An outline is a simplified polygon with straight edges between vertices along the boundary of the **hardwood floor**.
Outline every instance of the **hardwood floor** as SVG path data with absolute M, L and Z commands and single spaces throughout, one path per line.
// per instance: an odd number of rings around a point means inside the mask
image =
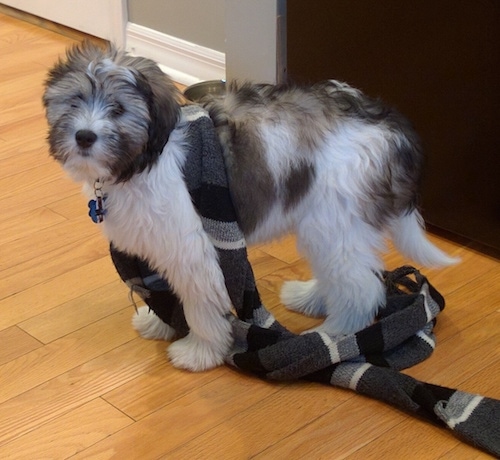
M 352 392 L 311 383 L 268 383 L 224 367 L 198 374 L 175 370 L 166 359 L 165 343 L 140 339 L 130 325 L 133 308 L 108 256 L 107 245 L 90 219 L 78 186 L 65 178 L 57 165 L 49 158 L 45 141 L 46 125 L 40 100 L 46 71 L 73 39 L 0 13 L 0 357 L 0 458 L 19 459 L 111 458 L 130 459 L 186 458 L 213 459 L 349 458 L 488 459 L 487 455 L 462 442 L 451 433 Z M 441 314 L 436 331 L 439 344 L 433 356 L 406 372 L 425 381 L 500 398 L 500 265 L 498 259 L 479 252 L 470 240 L 458 244 L 432 235 L 439 246 L 462 258 L 462 264 L 443 270 L 423 270 L 447 299 L 447 309 Z M 313 326 L 314 321 L 286 311 L 279 305 L 278 292 L 284 279 L 309 277 L 308 267 L 294 249 L 292 237 L 284 241 L 251 249 L 250 254 L 265 305 L 294 332 Z M 390 269 L 406 262 L 392 251 L 385 258 Z

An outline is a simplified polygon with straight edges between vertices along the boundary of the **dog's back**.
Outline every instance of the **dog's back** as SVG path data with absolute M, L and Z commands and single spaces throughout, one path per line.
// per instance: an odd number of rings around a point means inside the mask
M 297 225 L 312 208 L 324 208 L 323 215 L 329 215 L 330 224 L 351 218 L 350 214 L 360 216 L 367 225 L 378 231 L 387 228 L 394 233 L 396 245 L 415 260 L 429 265 L 446 265 L 452 260 L 428 243 L 421 229 L 421 218 L 417 210 L 417 197 L 422 168 L 423 156 L 420 141 L 409 121 L 395 110 L 345 84 L 332 80 L 307 87 L 281 85 L 229 84 L 226 96 L 211 99 L 206 105 L 214 122 L 224 149 L 233 199 L 238 212 L 240 224 L 251 242 L 270 239 L 291 231 L 297 231 Z M 411 238 L 404 237 L 399 232 L 411 230 Z

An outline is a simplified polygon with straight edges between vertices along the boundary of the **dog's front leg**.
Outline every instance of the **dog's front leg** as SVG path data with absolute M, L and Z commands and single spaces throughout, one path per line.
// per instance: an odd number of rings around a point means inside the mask
M 174 342 L 167 350 L 172 363 L 176 367 L 194 371 L 202 371 L 221 365 L 229 352 L 232 344 L 232 329 L 227 317 L 231 309 L 231 302 L 225 285 L 224 276 L 218 262 L 216 250 L 204 231 L 200 231 L 190 235 L 184 246 L 185 250 L 178 259 L 178 263 L 166 270 L 169 281 L 182 302 L 185 315 L 190 331 L 187 336 Z

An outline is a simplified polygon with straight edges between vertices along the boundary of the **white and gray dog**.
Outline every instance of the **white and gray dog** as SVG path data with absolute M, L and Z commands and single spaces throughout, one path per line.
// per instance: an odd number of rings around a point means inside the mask
M 344 83 L 329 81 L 308 87 L 241 84 L 230 84 L 225 95 L 205 104 L 215 124 L 224 152 L 231 192 L 240 225 L 249 244 L 271 240 L 294 231 L 301 253 L 309 260 L 315 278 L 308 282 L 287 282 L 282 289 L 282 302 L 293 310 L 326 319 L 319 328 L 330 334 L 351 333 L 371 324 L 386 294 L 380 276 L 383 266 L 380 255 L 386 236 L 390 236 L 398 249 L 422 265 L 447 265 L 455 262 L 426 239 L 416 202 L 422 162 L 421 145 L 409 122 L 397 112 Z M 175 366 L 197 371 L 221 365 L 232 344 L 230 324 L 225 317 L 232 307 L 214 248 L 191 201 L 182 173 L 186 156 L 182 129 L 177 128 L 183 98 L 172 82 L 151 60 L 133 57 L 110 46 L 105 49 L 87 42 L 68 51 L 66 59 L 58 62 L 49 73 L 43 98 L 49 125 L 50 152 L 75 181 L 81 181 L 91 196 L 106 194 L 106 214 L 101 228 L 116 248 L 142 258 L 167 279 L 182 302 L 191 333 L 169 346 L 169 355 Z M 166 326 L 156 335 L 171 339 L 172 331 Z M 135 324 L 145 336 L 147 325 Z

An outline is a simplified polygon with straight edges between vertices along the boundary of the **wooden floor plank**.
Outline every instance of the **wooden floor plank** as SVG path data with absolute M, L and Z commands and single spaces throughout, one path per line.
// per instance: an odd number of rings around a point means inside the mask
M 58 459 L 68 458 L 134 422 L 118 410 L 98 398 L 91 401 L 67 413 L 0 447 L 0 458 L 14 458 L 10 455 L 15 452 L 15 460 L 29 460 L 45 458 Z
M 223 422 L 172 452 L 166 452 L 165 458 L 179 459 L 192 458 L 202 458 L 206 448 L 214 458 L 222 458 L 229 453 L 230 458 L 252 458 L 270 446 L 275 444 L 277 439 L 287 438 L 293 434 L 304 430 L 309 425 L 325 414 L 333 410 L 344 402 L 352 397 L 351 393 L 341 390 L 331 389 L 329 397 L 325 393 L 323 388 L 315 384 L 301 383 L 284 388 L 283 390 L 260 401 L 247 410 L 237 413 L 234 417 L 226 418 Z M 272 417 L 272 423 L 261 423 L 267 417 Z
M 12 289 L 14 293 L 0 300 L 0 310 L 4 313 L 0 318 L 0 329 L 7 327 L 47 311 L 64 303 L 81 296 L 85 293 L 106 285 L 116 280 L 116 273 L 108 256 L 97 259 L 83 265 L 76 259 L 77 267 L 69 270 L 58 276 L 53 277 L 53 273 L 41 273 L 37 271 L 21 273 L 19 277 L 12 277 L 7 280 L 6 289 L 9 288 L 9 282 L 16 281 L 16 285 Z M 29 284 L 32 275 L 36 275 L 37 283 L 31 286 Z M 52 267 L 49 260 L 46 267 Z
M 25 354 L 37 349 L 43 346 L 42 343 L 15 325 L 6 329 L 0 330 L 0 366 L 5 363 L 10 362 Z
M 96 241 L 102 240 L 99 230 L 94 225 L 88 225 L 89 221 L 88 217 L 83 214 L 88 210 L 84 210 L 77 218 L 69 219 L 63 214 L 64 220 L 57 225 L 43 229 L 39 229 L 35 234 L 31 234 L 24 236 L 20 236 L 7 244 L 0 244 L 0 252 L 3 256 L 0 260 L 0 272 L 6 271 L 0 275 L 5 279 L 16 273 L 24 272 L 37 262 L 43 265 L 42 259 L 47 259 L 49 253 L 57 254 L 57 250 L 76 243 L 82 244 L 83 241 L 93 237 L 97 237 Z M 52 208 L 57 215 L 61 215 L 60 209 L 56 205 Z M 73 258 L 79 257 L 75 252 Z M 49 206 L 45 209 L 51 209 Z M 69 247 L 66 251 L 70 251 Z
M 211 372 L 200 373 L 195 380 L 190 373 L 179 371 L 173 371 L 166 361 L 166 344 L 157 341 L 158 358 L 157 367 L 150 366 L 145 374 L 138 376 L 134 379 L 103 395 L 104 399 L 135 420 L 140 420 L 166 406 L 175 403 L 175 401 L 189 393 L 194 391 L 221 377 L 226 375 L 227 371 L 222 369 Z
M 412 419 L 407 419 L 397 426 L 397 430 L 393 430 L 387 431 L 368 444 L 344 458 L 349 460 L 372 459 L 413 459 L 424 460 L 441 458 L 453 450 L 456 455 L 462 455 L 464 452 L 469 453 L 472 449 L 460 442 L 450 431 L 428 423 L 420 422 L 416 422 Z M 477 458 L 485 460 L 491 458 L 488 454 L 480 453 Z
M 0 222 L 0 245 L 14 241 L 19 238 L 33 235 L 45 229 L 56 226 L 57 224 L 65 221 L 64 217 L 44 207 L 42 207 L 8 220 L 4 220 Z
M 3 218 L 9 219 L 39 207 L 46 206 L 58 201 L 64 196 L 73 195 L 80 192 L 80 188 L 61 175 L 59 174 L 47 179 L 39 181 L 37 184 L 30 188 L 24 188 L 13 193 L 9 188 L 9 184 L 5 185 L 1 184 L 4 180 L 0 180 L 0 189 L 5 191 L 6 195 L 2 200 L 3 207 L 2 212 Z M 30 170 L 30 180 L 35 180 L 39 173 L 39 168 L 35 167 Z M 16 179 L 26 184 L 26 173 L 24 174 L 16 174 L 13 182 L 15 185 Z
M 28 320 L 18 323 L 18 327 L 42 343 L 47 344 L 74 332 L 82 328 L 120 311 L 126 306 L 126 297 L 127 289 L 120 279 L 85 293 L 81 296 L 71 300 L 36 316 L 32 316 Z
M 301 429 L 300 436 L 297 432 L 290 436 L 281 438 L 275 443 L 262 451 L 253 458 L 257 460 L 272 459 L 327 459 L 344 458 L 350 454 L 368 445 L 384 433 L 397 431 L 407 416 L 377 402 L 364 398 L 351 398 L 340 405 Z
M 120 431 L 79 454 L 74 458 L 111 458 L 110 455 L 120 458 L 155 459 L 164 453 L 170 451 L 194 438 L 199 436 L 215 426 L 223 425 L 227 426 L 228 421 L 233 417 L 265 399 L 270 398 L 284 386 L 270 384 L 251 379 L 244 375 L 234 374 L 231 379 L 231 385 L 223 385 L 223 376 L 207 383 L 155 412 L 148 416 L 139 420 L 135 424 Z M 158 433 L 162 433 L 162 439 L 158 442 L 157 437 Z M 211 458 L 222 458 L 215 455 Z
M 135 338 L 136 334 L 130 326 L 131 310 L 123 309 L 117 313 L 90 324 L 83 328 L 23 355 L 0 366 L 0 373 L 10 378 L 2 383 L 2 393 L 0 397 L 0 403 L 7 401 L 35 387 L 91 360 Z
M 116 348 L 43 383 L 0 404 L 0 445 L 7 443 L 64 414 L 107 393 L 158 366 L 165 366 L 171 369 L 170 365 L 166 363 L 164 354 L 155 354 L 155 343 L 138 339 L 134 339 Z
M 479 372 L 491 364 L 497 362 L 500 357 L 500 334 L 491 334 L 492 330 L 500 331 L 500 313 L 496 312 L 483 319 L 490 325 L 493 329 L 485 328 L 483 322 L 478 322 L 438 344 L 433 354 L 431 363 L 426 361 L 417 365 L 406 371 L 409 374 L 418 379 L 439 385 L 447 386 L 451 388 L 458 388 L 474 393 L 474 388 L 465 387 L 465 383 L 470 377 Z M 494 394 L 486 395 L 500 399 L 500 384 Z M 497 373 L 495 369 L 491 369 L 493 373 Z

